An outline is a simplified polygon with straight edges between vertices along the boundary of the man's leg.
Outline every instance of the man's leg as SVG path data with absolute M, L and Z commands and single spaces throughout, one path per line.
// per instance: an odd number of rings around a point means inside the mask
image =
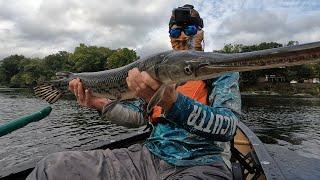
M 187 180 L 199 180 L 197 179 L 206 180 L 231 180 L 232 178 L 232 174 L 230 170 L 227 167 L 224 162 L 216 162 L 210 165 L 195 166 L 181 167 L 176 167 L 168 164 L 162 161 L 160 161 L 160 171 L 161 179 L 172 180 L 181 180 L 179 179 Z
M 154 156 L 146 148 L 137 144 L 126 148 L 110 150 L 81 151 L 59 152 L 48 156 L 39 162 L 31 174 L 28 176 L 27 180 L 39 179 L 67 179 L 71 180 L 82 179 L 94 180 L 123 179 L 136 179 L 140 180 L 145 179 L 158 179 L 158 169 L 154 160 Z

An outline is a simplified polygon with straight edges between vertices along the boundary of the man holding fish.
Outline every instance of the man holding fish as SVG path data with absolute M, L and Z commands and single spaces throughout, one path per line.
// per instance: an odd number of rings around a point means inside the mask
M 122 101 L 112 101 L 108 99 L 94 96 L 92 90 L 85 88 L 80 79 L 75 79 L 69 82 L 69 90 L 74 93 L 80 105 L 99 110 L 103 119 L 128 127 L 137 127 L 145 125 L 148 120 L 154 127 L 150 136 L 143 144 L 136 144 L 127 148 L 87 151 L 83 152 L 77 151 L 61 152 L 50 155 L 39 162 L 33 172 L 29 175 L 28 179 L 232 179 L 230 156 L 230 143 L 235 133 L 241 108 L 241 101 L 238 83 L 239 73 L 227 73 L 209 80 L 202 80 L 188 81 L 184 83 L 165 86 L 162 97 L 157 104 L 150 112 L 146 113 L 146 104 L 150 101 L 161 86 L 161 82 L 154 79 L 145 71 L 140 72 L 136 67 L 129 71 L 126 80 L 128 87 L 138 98 L 134 100 Z M 199 14 L 192 5 L 187 5 L 173 9 L 169 24 L 169 32 L 172 48 L 177 51 L 182 50 L 190 50 L 203 51 L 203 22 Z

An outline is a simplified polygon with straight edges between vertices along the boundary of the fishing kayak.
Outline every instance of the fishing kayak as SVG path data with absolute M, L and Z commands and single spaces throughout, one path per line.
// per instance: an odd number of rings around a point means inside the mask
M 231 153 L 232 151 L 232 156 L 231 160 L 232 164 L 232 168 L 234 179 L 239 180 L 245 179 L 246 180 L 257 179 L 261 180 L 265 179 L 270 180 L 282 179 L 286 179 L 280 170 L 280 169 L 274 160 L 268 152 L 266 148 L 259 138 L 243 123 L 239 120 L 238 128 L 232 144 Z
M 237 131 L 233 141 L 231 149 L 232 155 L 231 159 L 232 165 L 232 170 L 234 179 L 239 180 L 246 180 L 257 179 L 261 180 L 265 179 L 269 180 L 270 179 L 285 179 L 279 168 L 275 162 L 266 149 L 263 143 L 259 139 L 246 125 L 241 122 L 239 122 Z M 139 131 L 129 134 L 119 135 L 116 140 L 111 140 L 103 142 L 97 144 L 93 147 L 81 149 L 84 150 L 105 149 L 109 148 L 112 149 L 116 148 L 127 147 L 133 144 L 142 143 L 150 135 L 150 131 Z M 0 172 L 0 179 L 25 179 L 35 166 L 36 162 L 17 168 L 18 169 L 11 169 L 10 172 Z

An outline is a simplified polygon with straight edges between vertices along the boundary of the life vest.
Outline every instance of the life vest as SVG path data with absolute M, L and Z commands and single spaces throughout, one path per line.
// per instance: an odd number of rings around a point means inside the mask
M 177 87 L 176 91 L 199 102 L 207 105 L 207 101 L 208 91 L 206 85 L 207 84 L 203 81 L 200 80 L 196 81 L 189 81 L 182 85 Z M 150 117 L 150 122 L 153 124 L 155 124 L 161 116 L 163 112 L 163 111 L 162 107 L 158 106 L 155 106 Z

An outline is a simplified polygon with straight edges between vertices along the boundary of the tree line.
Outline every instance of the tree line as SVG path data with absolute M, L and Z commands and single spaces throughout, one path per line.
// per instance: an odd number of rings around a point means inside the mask
M 81 44 L 77 47 L 76 47 L 73 53 L 71 53 L 64 51 L 49 55 L 43 58 L 28 58 L 22 55 L 12 55 L 3 59 L 0 63 L 0 85 L 8 87 L 32 87 L 39 83 L 54 79 L 56 72 L 90 72 L 101 71 L 107 69 L 111 69 L 123 66 L 132 62 L 138 59 L 137 53 L 133 50 L 126 48 L 112 49 L 104 47 L 88 46 L 84 44 Z
M 64 51 L 49 55 L 43 58 L 28 58 L 22 55 L 12 55 L 7 57 L 0 61 L 0 86 L 13 87 L 32 87 L 39 83 L 54 79 L 56 72 L 93 72 L 120 67 L 135 61 L 139 58 L 134 50 L 126 48 L 112 49 L 104 47 L 92 46 L 88 46 L 84 44 L 80 44 L 72 53 Z M 320 77 L 320 63 L 312 65 L 304 65 L 285 68 L 279 68 L 241 73 L 241 84 L 251 84 L 256 83 L 259 77 L 263 77 L 267 74 L 281 74 L 288 81 L 294 80 L 302 81 L 302 80 L 316 77 Z M 273 48 L 282 47 L 284 45 L 274 42 L 264 42 L 256 45 L 230 44 L 225 45 L 222 49 L 216 52 L 227 53 L 240 53 Z M 285 46 L 297 45 L 298 41 L 289 41 Z

